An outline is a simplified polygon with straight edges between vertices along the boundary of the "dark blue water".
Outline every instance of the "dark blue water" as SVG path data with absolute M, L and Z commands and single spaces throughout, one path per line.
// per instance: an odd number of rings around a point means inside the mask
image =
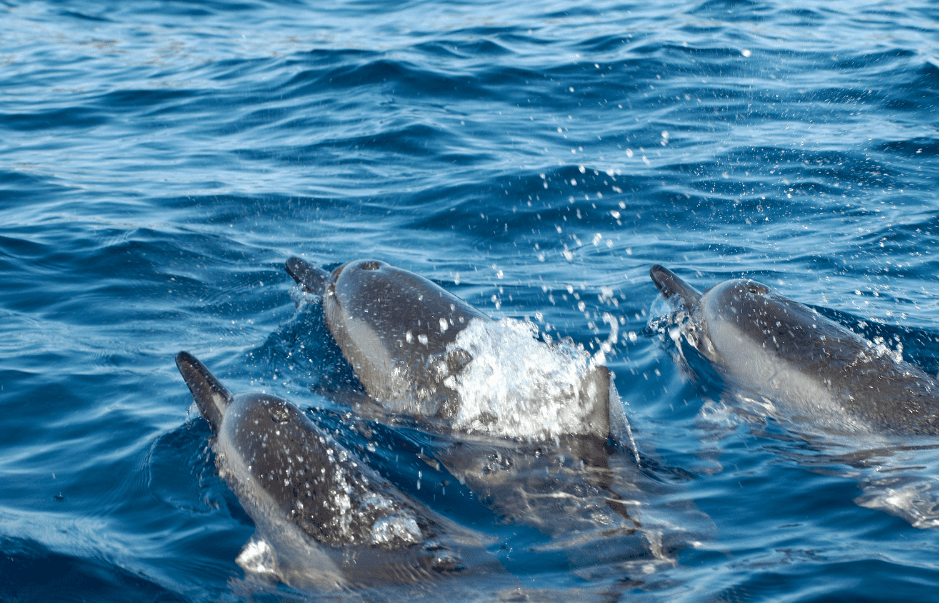
M 939 368 L 939 49 L 939 10 L 932 2 L 692 1 L 620 3 L 357 1 L 323 4 L 285 1 L 1 2 L 0 14 L 0 601 L 203 601 L 331 596 L 276 587 L 259 591 L 234 562 L 253 525 L 217 474 L 209 450 L 210 435 L 172 361 L 181 348 L 196 354 L 235 390 L 262 389 L 290 398 L 352 448 L 364 443 L 343 399 L 356 384 L 321 322 L 317 303 L 302 303 L 282 263 L 294 253 L 324 267 L 371 256 L 424 275 L 495 317 L 527 318 L 596 352 L 611 336 L 607 313 L 619 321 L 617 342 L 606 356 L 645 463 L 640 470 L 622 448 L 612 458 L 624 483 L 636 483 L 650 534 L 638 544 L 615 536 L 566 542 L 502 517 L 468 488 L 439 486 L 450 476 L 420 460 L 439 444 L 421 425 L 371 423 L 379 444 L 366 461 L 428 507 L 487 536 L 485 547 L 506 573 L 340 594 L 371 599 L 740 601 L 925 600 L 939 587 L 939 440 L 927 438 L 834 438 L 803 422 L 730 408 L 713 383 L 682 368 L 674 344 L 649 322 L 665 311 L 647 269 L 661 262 L 702 288 L 731 277 L 754 276 L 935 373 Z M 656 555 L 648 537 L 670 543 Z

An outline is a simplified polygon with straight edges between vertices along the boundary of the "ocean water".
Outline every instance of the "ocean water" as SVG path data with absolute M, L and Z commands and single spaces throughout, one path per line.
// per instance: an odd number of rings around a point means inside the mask
M 933 2 L 701 0 L 658 2 L 376 2 L 236 1 L 0 2 L 0 601 L 212 601 L 304 599 L 749 601 L 928 600 L 939 584 L 939 439 L 835 435 L 808 420 L 734 405 L 707 367 L 688 359 L 659 325 L 667 310 L 647 272 L 660 262 L 702 289 L 729 278 L 755 277 L 928 371 L 939 372 L 939 10 Z M 357 416 L 349 402 L 359 386 L 323 325 L 319 301 L 301 295 L 282 265 L 293 254 L 330 269 L 352 259 L 376 258 L 423 275 L 495 318 L 528 320 L 555 339 L 568 337 L 609 366 L 641 460 L 625 442 L 609 451 L 609 489 L 634 502 L 638 531 L 586 530 L 560 508 L 535 527 L 459 481 L 438 461 L 462 439 L 414 421 Z M 215 470 L 210 434 L 172 360 L 179 349 L 195 353 L 234 391 L 263 390 L 288 398 L 407 495 L 478 535 L 489 567 L 438 581 L 311 593 L 252 581 L 235 562 L 254 525 Z M 515 485 L 524 495 L 550 493 L 518 468 Z M 576 508 L 579 489 L 576 463 L 566 479 Z

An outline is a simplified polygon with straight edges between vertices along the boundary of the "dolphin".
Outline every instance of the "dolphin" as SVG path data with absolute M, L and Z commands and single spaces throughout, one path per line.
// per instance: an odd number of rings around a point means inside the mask
M 444 534 L 445 521 L 403 494 L 307 418 L 297 407 L 282 398 L 262 393 L 233 394 L 197 359 L 187 352 L 178 352 L 175 361 L 200 410 L 215 434 L 211 444 L 218 471 L 258 529 L 236 561 L 247 573 L 264 578 L 274 578 L 297 589 L 332 589 L 392 582 L 405 583 L 464 571 L 465 567 L 460 551 L 465 539 L 453 538 L 457 531 Z M 454 542 L 443 542 L 444 535 Z
M 306 291 L 322 296 L 325 323 L 369 396 L 387 409 L 423 419 L 451 424 L 467 404 L 467 394 L 458 391 L 459 378 L 474 361 L 472 355 L 458 344 L 459 335 L 468 329 L 494 324 L 493 319 L 437 285 L 418 275 L 377 260 L 359 260 L 346 263 L 329 273 L 297 257 L 292 257 L 286 261 L 286 270 Z M 629 429 L 607 367 L 593 363 L 583 374 L 579 381 L 566 391 L 559 424 L 553 432 L 526 433 L 508 429 L 495 417 L 484 417 L 474 423 L 478 430 L 489 425 L 489 433 L 500 435 L 500 427 L 509 434 L 535 440 L 565 436 L 590 435 L 605 441 L 611 434 L 611 409 L 619 433 Z
M 671 271 L 659 265 L 653 265 L 649 274 L 665 298 L 677 303 L 679 310 L 674 317 L 684 340 L 710 362 L 729 385 L 827 427 L 854 432 L 879 432 L 903 434 L 939 434 L 939 382 L 882 346 L 878 346 L 819 314 L 816 310 L 775 293 L 770 287 L 750 279 L 731 280 L 720 283 L 701 293 Z

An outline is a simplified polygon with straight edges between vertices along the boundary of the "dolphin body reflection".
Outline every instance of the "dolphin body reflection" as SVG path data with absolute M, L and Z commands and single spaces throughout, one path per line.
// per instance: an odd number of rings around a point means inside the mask
M 432 421 L 448 422 L 461 411 L 461 395 L 455 390 L 454 380 L 473 359 L 468 352 L 454 345 L 459 334 L 474 322 L 493 323 L 491 318 L 435 284 L 415 274 L 380 261 L 364 260 L 350 262 L 329 273 L 297 257 L 292 257 L 286 263 L 287 272 L 307 291 L 321 295 L 326 325 L 370 397 L 389 410 Z M 594 436 L 605 441 L 611 431 L 611 400 L 618 401 L 608 368 L 594 364 L 567 394 L 565 418 L 557 433 L 529 433 L 524 439 L 536 440 L 563 436 Z M 499 434 L 498 419 L 490 417 L 491 433 Z M 613 415 L 625 423 L 625 415 Z
M 679 323 L 681 336 L 713 365 L 725 380 L 743 393 L 762 398 L 788 410 L 792 414 L 837 430 L 917 434 L 939 434 L 939 383 L 921 370 L 821 315 L 816 310 L 779 295 L 766 285 L 747 279 L 724 281 L 701 293 L 668 269 L 655 264 L 650 271 L 650 276 L 665 298 L 676 302 L 688 316 Z
M 176 363 L 202 413 L 216 435 L 212 441 L 218 471 L 258 529 L 236 561 L 247 573 L 267 579 L 275 578 L 295 588 L 325 590 L 364 585 L 419 581 L 463 571 L 464 565 L 458 550 L 467 550 L 458 540 L 443 542 L 444 537 L 452 540 L 454 533 L 443 534 L 443 520 L 404 495 L 309 420 L 300 410 L 284 399 L 261 393 L 232 394 L 201 362 L 185 351 L 176 355 Z

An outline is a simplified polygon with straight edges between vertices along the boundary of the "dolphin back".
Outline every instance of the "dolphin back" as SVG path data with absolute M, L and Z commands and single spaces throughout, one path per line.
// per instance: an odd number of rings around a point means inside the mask
M 175 356 L 176 364 L 203 415 L 215 431 L 219 429 L 226 409 L 233 402 L 233 395 L 207 368 L 202 362 L 187 352 L 181 351 Z
M 650 270 L 650 276 L 664 297 L 667 299 L 677 295 L 685 307 L 690 309 L 698 302 L 701 297 L 701 293 L 670 270 L 660 265 L 653 265 Z

